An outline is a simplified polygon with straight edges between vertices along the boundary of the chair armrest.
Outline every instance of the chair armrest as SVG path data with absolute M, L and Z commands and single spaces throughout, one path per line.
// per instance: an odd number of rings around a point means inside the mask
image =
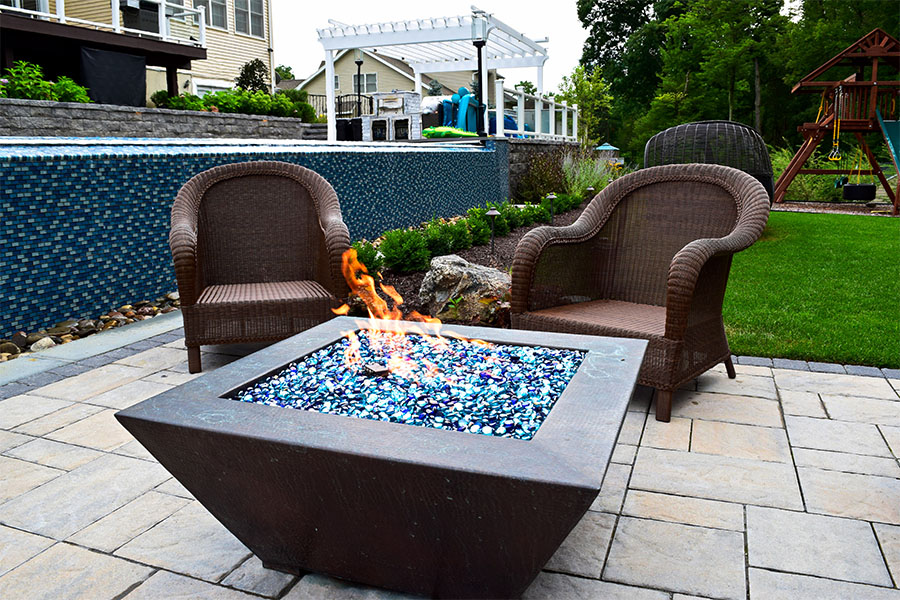
M 535 289 L 535 278 L 543 256 L 546 261 L 549 248 L 562 256 L 553 257 L 571 266 L 583 264 L 585 250 L 582 246 L 597 234 L 605 223 L 610 211 L 591 210 L 594 204 L 588 206 L 576 222 L 568 226 L 558 227 L 543 226 L 534 229 L 525 234 L 516 247 L 511 274 L 512 283 L 511 294 L 511 313 L 521 313 L 527 311 Z M 569 303 L 562 298 L 563 294 L 558 294 L 552 301 L 545 299 L 540 304 L 542 308 Z M 561 283 L 567 283 L 564 278 Z
M 198 265 L 197 246 L 197 233 L 194 227 L 187 223 L 172 224 L 169 237 L 169 245 L 172 253 L 181 306 L 189 306 L 195 304 L 202 290 Z
M 349 288 L 342 274 L 342 258 L 345 251 L 350 248 L 350 237 L 348 228 L 341 218 L 340 214 L 324 215 L 320 223 L 322 227 L 328 259 L 329 270 L 331 285 L 327 286 L 336 297 L 341 298 L 349 296 Z

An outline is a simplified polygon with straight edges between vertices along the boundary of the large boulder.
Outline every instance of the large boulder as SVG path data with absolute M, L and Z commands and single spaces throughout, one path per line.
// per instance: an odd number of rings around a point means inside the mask
M 419 293 L 420 299 L 428 308 L 429 313 L 442 319 L 489 322 L 495 318 L 499 303 L 505 302 L 510 290 L 511 281 L 509 275 L 499 270 L 470 263 L 455 254 L 432 258 L 430 268 L 421 285 Z

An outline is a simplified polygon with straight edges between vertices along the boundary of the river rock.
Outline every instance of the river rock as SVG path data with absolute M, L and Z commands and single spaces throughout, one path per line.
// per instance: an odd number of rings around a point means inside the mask
M 433 258 L 430 268 L 421 285 L 419 293 L 420 300 L 427 305 L 430 314 L 446 319 L 489 321 L 495 312 L 494 303 L 506 297 L 509 293 L 511 282 L 509 275 L 499 270 L 470 263 L 455 254 Z
M 10 340 L 15 344 L 21 349 L 27 348 L 29 345 L 27 341 L 28 335 L 23 331 L 15 332 Z
M 26 339 L 26 344 L 29 348 L 35 343 L 41 339 L 45 338 L 49 336 L 49 334 L 45 332 L 39 332 L 28 335 Z
M 166 295 L 167 300 L 176 301 L 180 299 L 180 296 L 178 291 L 174 291 Z
M 69 328 L 73 327 L 77 324 L 77 320 L 70 319 L 59 322 L 54 325 L 54 328 Z
M 53 347 L 57 345 L 51 337 L 44 337 L 34 342 L 31 346 L 31 351 L 38 351 L 47 349 Z
M 15 355 L 19 354 L 20 350 L 19 346 L 11 341 L 7 340 L 0 340 L 0 353 Z
M 47 334 L 58 336 L 72 333 L 74 330 L 73 326 L 55 326 L 55 327 L 47 329 Z M 73 325 L 76 323 L 73 321 Z

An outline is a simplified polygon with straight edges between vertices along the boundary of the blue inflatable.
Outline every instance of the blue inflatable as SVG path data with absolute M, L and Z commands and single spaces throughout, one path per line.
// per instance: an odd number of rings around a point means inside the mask
M 477 132 L 477 112 L 480 108 L 478 101 L 465 87 L 460 87 L 458 91 L 459 99 L 459 107 L 456 126 L 457 128 L 473 132 Z

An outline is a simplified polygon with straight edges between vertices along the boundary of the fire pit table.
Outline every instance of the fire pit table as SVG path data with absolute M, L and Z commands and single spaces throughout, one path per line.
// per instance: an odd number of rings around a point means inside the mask
M 453 358 L 448 380 L 427 388 L 425 377 L 382 373 L 364 362 L 329 373 L 326 368 L 335 353 L 349 353 L 350 339 L 368 338 L 373 328 L 401 334 L 421 325 L 402 321 L 363 321 L 341 316 L 118 413 L 117 418 L 178 481 L 269 568 L 292 573 L 317 572 L 376 586 L 436 597 L 515 597 L 521 595 L 593 502 L 598 493 L 637 378 L 647 342 L 637 340 L 444 325 L 442 332 L 488 341 L 507 363 L 473 354 Z M 466 361 L 475 362 L 477 386 L 460 379 Z M 449 340 L 479 348 L 450 348 L 462 356 L 490 345 Z M 370 381 L 360 380 L 367 366 Z

